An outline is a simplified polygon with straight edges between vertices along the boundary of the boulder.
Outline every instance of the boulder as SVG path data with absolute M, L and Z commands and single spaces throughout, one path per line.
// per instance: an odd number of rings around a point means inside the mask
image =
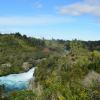
M 32 67 L 34 66 L 28 62 L 24 62 L 22 65 L 22 68 L 26 71 L 27 71 Z
M 10 63 L 6 63 L 1 65 L 2 68 L 11 67 L 11 64 Z
M 87 74 L 89 75 L 86 75 L 83 81 L 83 85 L 87 87 L 91 87 L 96 84 L 100 83 L 100 74 L 94 71 L 92 71 Z

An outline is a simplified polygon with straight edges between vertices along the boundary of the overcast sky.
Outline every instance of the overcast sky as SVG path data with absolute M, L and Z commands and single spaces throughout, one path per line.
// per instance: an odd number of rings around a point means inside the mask
M 6 33 L 9 32 L 20 32 L 29 36 L 33 36 L 35 37 L 42 38 L 43 37 L 48 39 L 52 38 L 67 39 L 76 39 L 74 38 L 85 40 L 100 40 L 100 0 L 0 0 L 0 32 Z

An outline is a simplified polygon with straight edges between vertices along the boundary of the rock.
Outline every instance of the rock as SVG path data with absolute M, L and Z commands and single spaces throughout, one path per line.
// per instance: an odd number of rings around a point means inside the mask
M 11 68 L 13 66 L 9 63 L 4 63 L 6 64 L 1 64 L 0 70 L 3 71 L 4 71 Z
M 100 83 L 100 74 L 95 72 L 96 71 L 93 71 L 89 72 L 87 76 L 86 75 L 83 81 L 83 85 L 87 87 L 90 87 L 96 84 Z
M 28 71 L 33 65 L 28 62 L 24 62 L 22 66 L 22 68 L 26 71 Z
M 11 67 L 11 64 L 9 63 L 5 63 L 7 64 L 3 64 L 0 66 L 4 68 L 7 67 Z
M 8 71 L 9 71 L 12 66 L 10 63 L 4 63 L 6 64 L 1 64 L 0 69 L 0 75 L 2 75 L 2 74 L 7 72 Z
M 33 92 L 37 93 L 38 96 L 41 96 L 43 92 L 42 84 L 41 86 L 38 81 L 37 83 L 36 81 L 35 83 L 34 78 L 32 78 L 29 83 L 29 88 L 28 89 L 33 91 Z

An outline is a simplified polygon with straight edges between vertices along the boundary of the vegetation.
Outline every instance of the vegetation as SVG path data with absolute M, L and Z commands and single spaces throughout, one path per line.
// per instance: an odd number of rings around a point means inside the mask
M 95 51 L 91 52 L 85 48 L 83 48 L 82 43 L 79 41 L 75 41 L 77 40 L 70 42 L 70 52 L 65 55 L 60 57 L 56 56 L 52 56 L 52 55 L 46 60 L 42 62 L 38 65 L 38 67 L 35 72 L 35 81 L 36 83 L 41 85 L 42 89 L 40 96 L 41 99 L 41 96 L 43 100 L 99 100 L 100 98 L 100 92 L 99 88 L 100 84 L 100 77 L 99 75 L 99 79 L 95 77 L 95 79 L 91 79 L 91 83 L 89 83 L 89 86 L 85 86 L 83 80 L 88 77 L 87 75 L 90 71 L 94 70 L 96 72 L 100 73 L 100 55 L 99 57 L 100 52 L 99 51 Z M 90 75 L 92 75 L 91 73 Z
M 12 34 L 8 35 L 4 34 L 5 35 L 0 35 L 0 75 L 4 75 L 12 73 L 18 73 L 25 70 L 24 69 L 23 66 L 22 68 L 24 62 L 28 62 L 30 64 L 29 67 L 30 67 L 34 66 L 35 62 L 33 61 L 41 58 L 42 58 L 46 56 L 47 55 L 43 53 L 43 48 L 45 45 L 44 41 L 43 40 L 27 37 L 24 35 L 22 36 L 21 34 L 17 33 L 16 34 Z
M 51 39 L 53 40 L 46 40 L 44 39 L 42 40 L 28 37 L 24 35 L 23 36 L 18 33 L 14 34 L 6 35 L 0 35 L 0 69 L 1 67 L 0 75 L 4 75 L 10 73 L 19 73 L 20 71 L 24 71 L 23 67 L 22 66 L 24 62 L 28 62 L 31 67 L 35 64 L 36 68 L 37 67 L 34 74 L 35 78 L 34 82 L 30 82 L 31 89 L 30 87 L 29 90 L 25 90 L 13 92 L 8 95 L 7 99 L 10 100 L 100 100 L 100 41 L 84 41 L 74 40 L 70 41 L 58 40 Z M 1 71 L 5 69 L 3 69 L 4 64 L 6 64 L 7 69 L 4 70 L 6 71 Z M 42 59 L 44 60 L 39 60 Z

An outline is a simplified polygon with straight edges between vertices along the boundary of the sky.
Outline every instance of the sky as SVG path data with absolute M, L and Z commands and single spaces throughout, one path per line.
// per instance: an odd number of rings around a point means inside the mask
M 100 40 L 100 0 L 0 0 L 0 32 L 2 33 L 19 32 L 28 36 L 39 38 L 43 38 L 43 37 L 47 39 L 53 39 L 51 38 L 60 39 L 71 40 L 77 38 L 75 39 L 86 40 Z

